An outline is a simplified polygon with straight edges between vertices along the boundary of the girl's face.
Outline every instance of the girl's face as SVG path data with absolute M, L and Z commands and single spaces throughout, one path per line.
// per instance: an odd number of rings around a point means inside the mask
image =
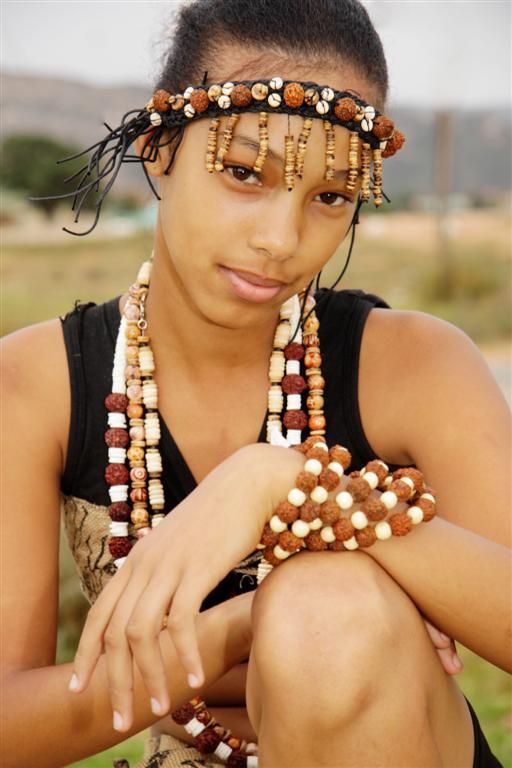
M 304 288 L 331 257 L 347 233 L 354 213 L 355 203 L 349 199 L 345 190 L 345 179 L 348 162 L 349 130 L 335 125 L 336 157 L 336 179 L 328 182 L 324 180 L 325 164 L 325 135 L 322 121 L 315 118 L 307 147 L 302 180 L 295 178 L 295 189 L 288 191 L 284 182 L 284 138 L 287 132 L 293 135 L 296 143 L 303 124 L 302 117 L 274 114 L 269 116 L 269 152 L 261 174 L 251 171 L 258 149 L 258 114 L 246 113 L 240 116 L 222 172 L 207 173 L 205 164 L 209 119 L 198 120 L 187 127 L 169 175 L 160 175 L 160 206 L 156 245 L 157 253 L 163 249 L 174 279 L 200 313 L 225 327 L 239 327 L 274 317 L 283 301 Z M 282 283 L 278 290 L 258 301 L 248 299 L 235 288 L 227 270 L 253 273 Z M 361 91 L 361 82 L 353 79 L 346 86 Z M 219 130 L 219 144 L 227 119 L 223 117 Z M 314 72 L 307 78 L 322 83 L 337 84 L 321 79 L 315 79 Z M 165 167 L 165 156 L 160 167 Z

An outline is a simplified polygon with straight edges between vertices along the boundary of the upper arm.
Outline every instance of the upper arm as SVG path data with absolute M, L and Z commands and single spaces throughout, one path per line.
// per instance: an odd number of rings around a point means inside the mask
M 1 360 L 2 452 L 1 514 L 2 570 L 2 669 L 6 672 L 18 669 L 43 666 L 54 663 L 55 657 L 58 605 L 58 560 L 60 517 L 60 479 L 69 423 L 69 385 L 64 345 L 59 321 L 51 321 L 13 334 L 3 339 Z
M 427 483 L 437 492 L 438 514 L 450 521 L 505 546 L 510 546 L 510 501 L 511 421 L 509 408 L 480 351 L 467 335 L 454 325 L 425 313 L 382 310 L 369 327 L 369 342 L 366 353 L 378 346 L 381 350 L 381 358 L 376 365 L 381 384 L 378 389 L 384 394 L 380 405 L 389 414 L 383 420 L 385 434 L 397 449 L 423 472 Z

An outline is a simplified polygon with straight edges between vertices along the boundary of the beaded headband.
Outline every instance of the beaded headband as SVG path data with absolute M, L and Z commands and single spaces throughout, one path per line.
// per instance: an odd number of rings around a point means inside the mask
M 261 172 L 268 153 L 269 135 L 269 115 L 273 113 L 303 116 L 303 125 L 297 143 L 289 132 L 284 139 L 284 181 L 289 191 L 295 187 L 295 178 L 302 178 L 307 145 L 314 119 L 322 119 L 325 132 L 325 181 L 333 180 L 335 172 L 335 139 L 334 126 L 339 125 L 349 130 L 349 165 L 345 190 L 348 196 L 353 198 L 358 177 L 361 181 L 360 202 L 368 202 L 370 198 L 370 177 L 373 164 L 372 194 L 375 207 L 382 204 L 382 158 L 393 156 L 405 143 L 405 135 L 395 128 L 393 122 L 351 90 L 340 91 L 311 82 L 286 81 L 278 76 L 268 80 L 232 81 L 209 85 L 190 85 L 182 93 L 172 94 L 162 89 L 156 91 L 144 108 L 127 112 L 116 130 L 105 124 L 110 131 L 106 137 L 82 152 L 59 161 L 64 162 L 92 152 L 89 162 L 65 181 L 70 181 L 83 173 L 76 190 L 62 195 L 55 195 L 51 199 L 74 196 L 73 208 L 76 212 L 75 223 L 79 217 L 84 200 L 92 190 L 99 192 L 100 181 L 110 177 L 96 204 L 96 215 L 93 225 L 85 232 L 79 233 L 63 228 L 72 234 L 87 235 L 97 224 L 103 200 L 113 184 L 123 162 L 140 162 L 152 191 L 160 199 L 146 170 L 145 163 L 154 161 L 160 148 L 177 139 L 165 174 L 169 171 L 186 125 L 198 119 L 210 118 L 205 163 L 207 172 L 222 171 L 240 114 L 247 112 L 258 113 L 259 150 L 252 169 L 256 174 Z M 138 135 L 148 135 L 142 156 L 127 154 L 129 148 Z M 219 142 L 219 130 L 222 117 L 227 117 L 227 122 Z M 106 160 L 101 168 L 100 160 Z

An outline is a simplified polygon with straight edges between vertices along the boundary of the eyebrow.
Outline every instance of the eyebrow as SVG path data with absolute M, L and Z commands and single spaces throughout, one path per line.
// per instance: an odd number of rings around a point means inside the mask
M 248 147 L 257 151 L 259 150 L 259 143 L 252 138 L 245 135 L 237 133 L 232 137 L 232 143 L 238 142 L 238 143 Z M 267 153 L 268 158 L 274 161 L 279 161 L 284 164 L 284 158 L 280 155 L 274 152 L 272 149 L 268 148 Z M 334 179 L 345 180 L 348 174 L 348 170 L 337 170 L 334 174 Z

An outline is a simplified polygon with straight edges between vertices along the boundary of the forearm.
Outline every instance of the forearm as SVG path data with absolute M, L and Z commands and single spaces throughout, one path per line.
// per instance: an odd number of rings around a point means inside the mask
M 89 686 L 80 694 L 68 692 L 68 685 L 72 672 L 72 664 L 13 672 L 2 680 L 2 726 L 3 764 L 7 768 L 24 768 L 28 765 L 36 765 L 40 768 L 62 766 L 94 754 L 114 745 L 154 723 L 157 719 L 150 710 L 148 695 L 136 668 L 134 672 L 134 719 L 132 728 L 128 732 L 120 733 L 112 728 L 112 712 L 105 659 L 102 655 Z M 240 631 L 241 616 L 240 605 L 246 597 L 242 596 L 200 614 L 197 620 L 197 630 L 206 679 L 206 686 L 210 685 L 231 667 L 244 659 L 248 652 L 246 637 Z M 162 632 L 160 641 L 168 682 L 172 710 L 200 692 L 188 687 L 185 674 L 179 663 L 169 633 Z
M 437 517 L 428 523 L 416 526 L 411 534 L 404 539 L 391 538 L 385 541 L 379 541 L 364 551 L 381 565 L 407 593 L 422 612 L 436 627 L 500 668 L 511 672 L 511 642 L 510 589 L 512 571 L 510 550 L 483 537 Z

